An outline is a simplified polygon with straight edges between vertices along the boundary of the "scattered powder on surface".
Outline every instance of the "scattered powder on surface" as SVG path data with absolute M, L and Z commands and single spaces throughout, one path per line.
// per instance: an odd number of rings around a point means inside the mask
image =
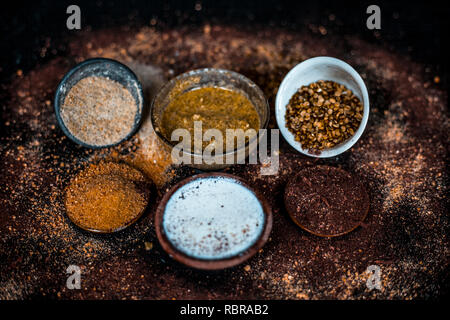
M 172 164 L 171 149 L 161 141 L 155 132 L 151 121 L 150 112 L 143 114 L 142 124 L 136 135 L 138 142 L 136 145 L 136 151 L 130 161 L 131 164 L 139 169 L 151 179 L 157 187 L 161 187 L 174 177 L 174 171 L 169 169 Z M 153 99 L 166 80 L 162 68 L 152 65 L 144 64 L 130 61 L 126 63 L 135 73 L 141 82 L 145 98 L 147 103 L 146 107 L 148 108 Z
M 159 187 L 163 186 L 169 180 L 174 176 L 173 172 L 169 169 L 172 164 L 171 151 L 169 147 L 164 144 L 156 134 L 153 128 L 150 118 L 146 118 L 143 123 L 137 135 L 139 142 L 137 145 L 137 149 L 131 160 L 131 163 L 147 175 Z

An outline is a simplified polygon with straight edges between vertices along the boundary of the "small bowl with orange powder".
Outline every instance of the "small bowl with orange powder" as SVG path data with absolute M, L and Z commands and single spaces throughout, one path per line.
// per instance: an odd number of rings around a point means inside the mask
M 145 211 L 150 198 L 152 185 L 148 179 L 138 170 L 124 163 L 104 162 L 100 162 L 89 165 L 78 173 L 70 182 L 66 188 L 64 203 L 65 201 L 66 212 L 70 220 L 79 227 L 85 230 L 98 233 L 109 233 L 119 231 L 131 225 L 139 219 Z

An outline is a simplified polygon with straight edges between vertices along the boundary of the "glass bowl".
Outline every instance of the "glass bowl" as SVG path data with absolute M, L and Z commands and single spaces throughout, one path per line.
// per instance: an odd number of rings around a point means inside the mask
M 181 94 L 186 92 L 204 87 L 218 87 L 239 92 L 245 95 L 253 105 L 258 113 L 260 125 L 259 129 L 266 129 L 268 125 L 270 109 L 267 101 L 261 89 L 254 83 L 243 75 L 229 70 L 210 68 L 204 68 L 184 73 L 174 78 L 163 86 L 154 99 L 151 108 L 151 121 L 156 133 L 160 139 L 174 151 L 181 152 L 190 160 L 185 164 L 200 170 L 219 170 L 232 165 L 225 159 L 234 159 L 232 163 L 237 163 L 238 159 L 247 158 L 250 153 L 256 152 L 258 143 L 265 134 L 260 134 L 250 139 L 245 145 L 228 152 L 225 151 L 221 154 L 212 155 L 206 162 L 204 156 L 191 150 L 180 149 L 173 150 L 178 142 L 169 141 L 169 139 L 161 133 L 161 126 L 163 114 L 165 109 L 171 101 Z M 223 158 L 223 163 L 220 163 L 219 158 Z
M 63 78 L 57 87 L 54 99 L 54 108 L 58 124 L 66 136 L 74 142 L 84 147 L 95 149 L 105 148 L 117 145 L 130 138 L 136 132 L 140 125 L 142 118 L 144 102 L 142 86 L 137 77 L 132 70 L 123 64 L 115 60 L 104 58 L 92 58 L 84 61 L 78 64 L 69 71 Z M 79 139 L 72 134 L 66 126 L 61 115 L 61 107 L 64 103 L 66 97 L 72 87 L 81 80 L 93 76 L 107 78 L 117 82 L 124 86 L 132 95 L 137 105 L 137 110 L 132 129 L 122 139 L 111 144 L 97 145 L 91 145 Z

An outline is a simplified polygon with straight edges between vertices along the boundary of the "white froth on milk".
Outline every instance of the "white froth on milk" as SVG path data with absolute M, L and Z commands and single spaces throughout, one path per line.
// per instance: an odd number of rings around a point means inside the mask
M 210 177 L 192 181 L 178 189 L 169 200 L 166 206 L 162 222 L 165 234 L 170 242 L 179 250 L 189 256 L 200 259 L 214 260 L 227 258 L 238 255 L 253 245 L 258 239 L 263 231 L 265 215 L 261 204 L 252 191 L 243 186 L 237 181 L 231 178 L 223 177 Z

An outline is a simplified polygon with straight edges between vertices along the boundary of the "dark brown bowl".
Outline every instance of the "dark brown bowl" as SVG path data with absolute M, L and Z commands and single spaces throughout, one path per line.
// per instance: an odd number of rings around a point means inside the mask
M 192 176 L 177 183 L 170 191 L 165 194 L 157 208 L 155 218 L 155 228 L 158 239 L 163 249 L 175 260 L 183 264 L 193 268 L 207 270 L 219 270 L 235 266 L 245 261 L 257 253 L 261 249 L 268 239 L 272 228 L 272 211 L 270 206 L 260 193 L 249 186 L 242 178 L 226 173 L 205 173 Z M 176 248 L 168 239 L 164 231 L 163 222 L 163 218 L 166 206 L 169 200 L 178 189 L 194 180 L 206 178 L 209 177 L 226 177 L 237 181 L 243 186 L 253 192 L 261 204 L 265 215 L 264 227 L 260 236 L 256 242 L 249 248 L 243 252 L 235 256 L 229 258 L 214 260 L 207 260 L 195 258 L 187 255 Z
M 293 222 L 301 228 L 306 231 L 316 236 L 329 238 L 342 236 L 347 234 L 353 231 L 361 225 L 366 218 L 369 210 L 370 204 L 369 197 L 367 192 L 362 183 L 358 182 L 358 188 L 362 188 L 361 189 L 364 195 L 365 201 L 365 205 L 361 219 L 345 231 L 333 234 L 327 234 L 319 233 L 305 226 L 299 222 L 294 213 L 287 204 L 288 192 L 293 186 L 294 182 L 300 174 L 301 176 L 304 170 L 312 169 L 311 167 L 308 167 L 300 171 L 291 178 L 290 178 L 285 188 L 284 197 L 284 204 L 285 208 Z M 335 170 L 347 173 L 345 170 L 339 168 L 322 165 L 317 167 Z

